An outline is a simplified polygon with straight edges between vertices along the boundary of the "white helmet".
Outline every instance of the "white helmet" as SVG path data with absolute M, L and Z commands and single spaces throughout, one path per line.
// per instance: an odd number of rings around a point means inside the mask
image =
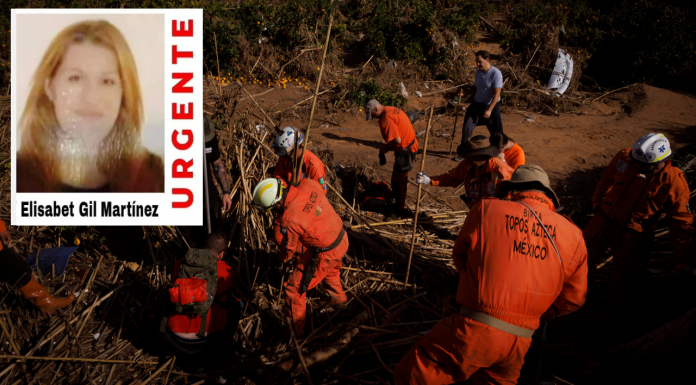
M 284 186 L 280 178 L 267 178 L 257 184 L 253 191 L 253 206 L 262 211 L 269 211 L 274 204 L 278 203 L 281 199 Z
M 294 127 L 289 126 L 282 129 L 281 133 L 277 135 L 274 142 L 272 146 L 274 148 L 277 155 L 282 156 L 286 155 L 292 151 L 295 144 L 294 142 L 295 130 L 298 134 L 298 146 L 302 144 L 303 140 L 303 135 L 301 131 L 294 128 Z
M 639 162 L 649 164 L 661 162 L 671 158 L 673 153 L 672 153 L 668 139 L 662 134 L 651 133 L 641 137 L 636 141 L 630 154 L 633 159 Z

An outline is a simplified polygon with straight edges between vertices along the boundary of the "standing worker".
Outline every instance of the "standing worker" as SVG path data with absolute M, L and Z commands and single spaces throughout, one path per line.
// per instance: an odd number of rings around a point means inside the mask
M 501 91 L 503 86 L 503 77 L 501 71 L 490 64 L 490 53 L 484 50 L 479 50 L 475 56 L 476 64 L 478 68 L 475 74 L 475 93 L 472 102 L 466 110 L 462 130 L 462 140 L 457 152 L 461 153 L 467 140 L 471 137 L 476 126 L 485 124 L 488 129 L 490 135 L 503 131 L 503 126 L 499 108 Z M 460 162 L 461 156 L 454 159 Z
M 302 132 L 293 127 L 285 127 L 276 137 L 272 146 L 279 158 L 275 169 L 272 176 L 280 178 L 288 185 L 292 183 L 293 169 L 293 152 L 295 143 L 295 131 L 297 131 L 298 137 L 298 161 L 302 153 L 303 137 Z M 302 167 L 302 171 L 299 179 L 310 178 L 320 184 L 324 191 L 325 196 L 327 192 L 327 187 L 325 181 L 325 166 L 317 156 L 306 148 Z
M 499 158 L 504 161 L 514 170 L 521 165 L 525 164 L 525 155 L 522 149 L 514 140 L 503 133 L 501 132 L 491 135 L 490 140 L 491 144 L 500 150 Z
M 540 317 L 545 314 L 552 317 L 564 315 L 577 310 L 584 305 L 587 285 L 587 253 L 580 229 L 555 211 L 558 199 L 550 187 L 547 174 L 537 165 L 521 165 L 509 180 L 499 182 L 497 197 L 512 193 L 512 201 L 494 199 L 482 200 L 471 209 L 461 229 L 453 248 L 452 256 L 460 277 L 456 302 L 461 305 L 460 313 L 444 319 L 415 344 L 394 370 L 395 384 L 448 384 L 473 378 L 475 384 L 516 384 L 534 333 L 540 324 Z
M 395 199 L 397 213 L 403 217 L 409 217 L 413 215 L 405 210 L 405 206 L 408 184 L 408 173 L 412 169 L 418 148 L 418 143 L 413 126 L 405 112 L 398 108 L 381 105 L 377 100 L 373 99 L 365 103 L 366 120 L 368 121 L 372 118 L 378 118 L 381 135 L 386 143 L 379 151 L 380 165 L 385 165 L 387 161 L 385 155 L 388 151 L 394 151 L 395 159 L 391 180 L 393 195 Z
M 44 313 L 49 314 L 53 314 L 55 310 L 67 307 L 76 299 L 75 294 L 64 298 L 54 298 L 48 292 L 32 275 L 32 271 L 23 258 L 7 245 L 12 239 L 11 235 L 4 222 L 0 219 L 0 282 L 8 283 L 12 287 L 17 287 L 24 299 L 32 303 Z
M 285 284 L 286 310 L 292 321 L 295 332 L 299 339 L 304 333 L 306 306 L 306 293 L 322 281 L 329 294 L 333 304 L 342 304 L 348 301 L 340 280 L 340 270 L 342 266 L 342 259 L 348 249 L 349 244 L 342 221 L 324 195 L 322 187 L 312 179 L 303 179 L 296 187 L 291 185 L 285 186 L 280 178 L 268 178 L 260 182 L 253 191 L 253 203 L 256 208 L 262 211 L 274 210 L 279 217 L 275 219 L 286 232 L 280 255 L 284 262 L 294 259 L 294 270 Z M 295 253 L 300 254 L 299 258 L 295 258 Z
M 470 208 L 481 199 L 495 197 L 497 184 L 501 181 L 510 179 L 514 170 L 498 157 L 500 153 L 498 148 L 491 145 L 488 138 L 482 135 L 478 135 L 469 139 L 465 144 L 464 149 L 461 153 L 464 158 L 457 167 L 444 174 L 432 177 L 428 177 L 425 173 L 419 171 L 416 175 L 416 182 L 420 184 L 447 187 L 456 187 L 464 183 L 466 193 L 461 197 Z
M 690 190 L 681 171 L 671 164 L 672 153 L 668 139 L 662 134 L 651 133 L 639 138 L 632 148 L 623 149 L 614 157 L 604 172 L 596 188 L 593 199 L 594 216 L 583 232 L 588 251 L 589 281 L 592 288 L 597 263 L 608 247 L 612 248 L 613 268 L 610 284 L 610 295 L 613 310 L 623 305 L 633 287 L 639 264 L 647 259 L 650 253 L 656 223 L 662 215 L 666 214 L 674 248 L 676 269 L 683 274 L 692 274 L 689 249 L 692 239 L 693 216 L 689 207 Z

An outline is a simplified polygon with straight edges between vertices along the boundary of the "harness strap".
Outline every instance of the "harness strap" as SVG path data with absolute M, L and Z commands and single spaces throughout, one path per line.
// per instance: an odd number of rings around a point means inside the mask
M 482 323 L 491 327 L 522 338 L 531 338 L 535 330 L 527 329 L 505 322 L 482 312 L 479 312 L 462 305 L 460 309 L 460 314 L 468 318 Z
M 525 203 L 521 201 L 517 201 L 527 207 L 535 217 L 541 226 L 555 250 L 562 268 L 562 274 L 563 272 L 563 263 L 558 250 L 554 242 L 545 226 L 537 215 L 535 211 Z
M 210 309 L 206 309 L 206 310 L 201 316 L 201 325 L 199 333 L 196 335 L 200 338 L 204 338 L 206 334 L 207 321 L 207 317 L 209 310 Z
M 336 239 L 332 244 L 325 248 L 316 248 L 315 251 L 317 254 L 330 251 L 336 248 L 341 242 L 345 234 L 345 228 L 341 226 L 341 231 Z

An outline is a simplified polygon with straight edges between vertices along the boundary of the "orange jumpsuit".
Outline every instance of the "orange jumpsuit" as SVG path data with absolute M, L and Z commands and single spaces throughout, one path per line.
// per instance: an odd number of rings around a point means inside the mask
M 393 149 L 395 152 L 403 150 L 413 142 L 411 147 L 411 151 L 414 155 L 418 150 L 418 141 L 416 138 L 414 129 L 407 115 L 399 108 L 385 106 L 384 111 L 379 119 L 379 125 L 381 134 L 385 142 L 389 143 L 397 138 L 401 138 L 401 143 Z M 408 172 L 400 172 L 395 161 L 393 169 L 391 181 L 393 194 L 398 210 L 404 210 L 408 185 Z
M 515 170 L 516 170 L 518 166 L 525 164 L 525 156 L 524 152 L 520 146 L 516 142 L 509 150 L 504 152 L 505 160 L 508 166 Z
M 457 298 L 459 304 L 524 329 L 534 330 L 539 327 L 540 317 L 548 311 L 550 315 L 564 315 L 577 310 L 584 304 L 587 286 L 587 254 L 580 229 L 556 212 L 550 199 L 541 192 L 524 192 L 513 196 L 513 202 L 487 198 L 472 207 L 455 243 L 452 254 L 455 266 L 460 274 Z M 473 378 L 475 384 L 515 384 L 532 339 L 519 337 L 459 314 L 444 319 L 415 344 L 394 370 L 396 384 L 448 384 Z M 545 232 L 529 209 L 517 201 L 524 202 L 537 213 L 558 248 L 560 259 Z
M 607 249 L 611 247 L 613 258 L 613 268 L 610 285 L 610 294 L 613 305 L 619 306 L 629 294 L 641 260 L 649 255 L 651 245 L 654 238 L 654 229 L 657 221 L 663 215 L 667 216 L 670 231 L 675 252 L 677 269 L 690 264 L 690 255 L 688 250 L 691 243 L 693 218 L 688 205 L 690 190 L 680 170 L 671 165 L 671 160 L 666 161 L 665 168 L 658 173 L 647 177 L 638 173 L 639 164 L 630 159 L 630 147 L 619 152 L 604 171 L 595 191 L 593 202 L 596 213 L 583 232 L 588 251 L 588 263 L 590 271 L 590 282 L 593 281 L 597 263 Z
M 325 183 L 325 167 L 321 160 L 313 153 L 309 150 L 305 150 L 305 156 L 303 162 L 303 167 L 300 179 L 301 180 L 307 177 L 319 183 L 323 189 L 324 195 L 327 195 L 327 187 Z M 280 178 L 288 184 L 292 181 L 292 175 L 293 171 L 292 166 L 292 156 L 290 155 L 280 156 L 272 176 Z M 301 152 L 298 148 L 298 156 L 301 156 Z
M 321 186 L 316 182 L 310 179 L 304 179 L 295 187 L 290 185 L 284 204 L 284 209 L 278 220 L 280 226 L 286 228 L 285 241 L 284 260 L 289 261 L 303 246 L 305 250 L 295 262 L 294 270 L 285 284 L 286 308 L 293 322 L 295 331 L 298 336 L 303 335 L 306 309 L 306 292 L 300 293 L 301 284 L 305 269 L 312 256 L 314 249 L 329 247 L 338 237 L 343 227 L 342 221 L 324 195 Z M 340 280 L 340 270 L 342 266 L 342 259 L 348 249 L 348 237 L 345 233 L 341 242 L 335 249 L 319 254 L 318 264 L 315 274 L 309 285 L 309 291 L 322 281 L 332 299 L 332 303 L 345 303 L 347 299 Z
M 507 164 L 503 161 L 497 158 L 490 158 L 486 167 L 486 171 L 482 173 L 481 168 L 477 167 L 465 159 L 455 168 L 444 174 L 437 176 L 431 177 L 431 183 L 433 186 L 456 187 L 464 182 L 467 198 L 465 201 L 470 208 L 481 198 L 490 198 L 496 196 L 496 190 L 497 182 L 501 180 L 509 180 L 514 170 Z

